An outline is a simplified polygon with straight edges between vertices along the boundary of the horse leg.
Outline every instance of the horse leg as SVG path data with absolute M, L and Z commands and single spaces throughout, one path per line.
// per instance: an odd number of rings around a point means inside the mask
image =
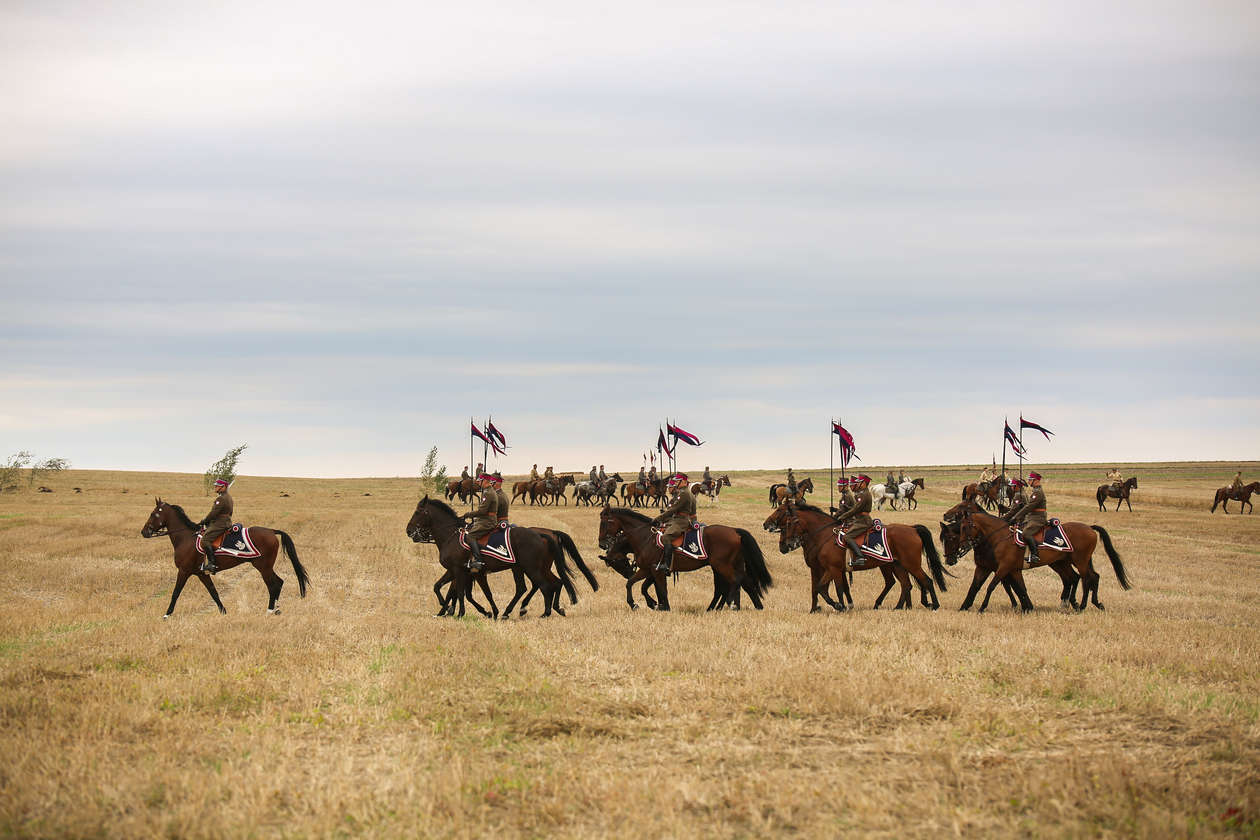
M 188 578 L 190 573 L 180 569 L 177 573 L 177 578 L 167 611 L 164 613 L 163 618 L 169 618 L 173 611 L 177 601 Z
M 277 603 L 284 581 L 279 576 L 275 574 L 274 570 L 269 568 L 265 573 L 260 568 L 259 570 L 268 589 L 269 595 L 269 602 L 267 610 L 268 614 L 279 614 L 279 610 Z
M 504 610 L 503 615 L 504 620 L 511 616 L 513 610 L 525 591 L 525 587 L 523 575 L 519 569 L 515 567 L 513 569 L 513 577 L 515 588 L 513 596 Z M 549 611 L 550 605 L 545 608 Z M 535 583 L 534 582 L 531 576 L 531 583 Z
M 445 584 L 453 580 L 453 575 L 450 570 L 444 570 L 444 573 L 433 586 L 433 590 L 440 607 L 437 617 L 441 617 L 445 615 L 447 611 L 447 598 L 443 596 L 442 588 Z
M 1027 592 L 1027 589 L 1021 573 L 1013 576 L 1013 583 L 1018 597 L 1021 603 L 1021 609 L 1023 613 L 1029 613 L 1034 612 L 1035 608 Z
M 627 581 L 626 586 L 626 600 L 631 610 L 637 610 L 638 606 L 633 597 L 633 587 L 635 582 L 640 579 L 635 576 L 631 576 Z M 646 588 L 648 584 L 648 578 L 641 578 L 644 582 L 644 591 L 646 596 Z
M 223 605 L 211 578 L 208 573 L 200 572 L 196 572 L 198 577 L 206 588 L 219 610 L 221 614 L 226 614 L 226 610 Z
M 670 607 L 668 599 L 668 575 L 663 572 L 657 572 L 653 571 L 652 573 L 655 580 L 658 597 L 658 610 L 663 611 L 670 611 Z
M 891 569 L 885 565 L 881 564 L 879 568 L 882 574 L 884 582 L 884 587 L 874 603 L 873 609 L 879 609 L 887 595 L 896 581 L 896 579 Z
M 995 573 L 993 581 L 989 585 L 986 590 L 984 598 L 978 612 L 982 613 L 987 610 L 991 595 L 996 587 L 1005 577 Z
M 934 587 L 933 582 L 929 576 L 920 569 L 916 578 L 919 584 L 921 596 L 921 605 L 926 608 L 933 610 L 939 609 L 939 602 Z
M 974 570 L 972 583 L 960 607 L 960 611 L 968 611 L 972 606 L 976 596 L 985 579 L 989 576 L 989 572 L 977 565 Z
M 817 582 L 814 586 L 814 593 L 815 597 L 820 596 L 834 609 L 838 611 L 844 611 L 843 602 L 836 602 L 831 599 L 828 589 L 835 580 L 831 568 L 828 567 L 822 571 Z
M 809 567 L 811 579 L 811 603 L 810 614 L 822 611 L 818 603 L 819 596 L 818 589 L 820 578 L 820 573 L 818 568 L 814 566 Z
M 655 610 L 658 605 L 650 593 L 652 587 L 655 582 L 649 577 L 643 577 L 641 581 L 640 591 L 650 609 Z

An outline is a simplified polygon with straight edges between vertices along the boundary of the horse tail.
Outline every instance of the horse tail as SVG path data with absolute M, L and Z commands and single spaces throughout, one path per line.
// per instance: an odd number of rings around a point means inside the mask
M 557 539 L 564 550 L 572 560 L 591 586 L 593 591 L 598 591 L 599 587 L 598 582 L 583 560 L 575 544 L 567 532 L 555 531 Z
M 745 563 L 745 570 L 757 594 L 761 595 L 774 584 L 759 545 L 749 531 L 739 528 L 734 529 L 740 536 L 742 552 Z
M 1131 585 L 1127 577 L 1127 573 L 1120 557 L 1114 546 L 1108 533 L 1103 527 L 1096 525 L 1089 526 L 1100 535 L 1107 555 L 1110 560 L 1119 583 L 1124 590 L 1131 590 Z
M 778 485 L 774 485 L 772 484 L 769 489 L 768 498 L 769 503 L 773 504 L 775 500 L 775 491 Z
M 307 587 L 309 583 L 309 577 L 306 570 L 299 560 L 294 542 L 288 533 L 277 529 L 272 529 L 275 534 L 280 537 L 284 552 L 292 563 L 299 586 L 300 597 L 305 597 Z
M 931 531 L 925 526 L 921 524 L 915 524 L 914 529 L 921 539 L 923 546 L 923 551 L 927 557 L 930 572 L 933 579 L 942 592 L 947 591 L 945 576 L 945 570 L 938 552 L 935 546 Z
M 546 540 L 552 551 L 554 563 L 562 585 L 569 596 L 571 604 L 576 604 L 578 601 L 576 589 L 573 583 L 570 571 L 565 560 L 565 554 L 559 539 Z
M 1106 486 L 1099 486 L 1096 492 L 1096 500 L 1100 507 L 1103 505 L 1104 500 L 1106 497 Z

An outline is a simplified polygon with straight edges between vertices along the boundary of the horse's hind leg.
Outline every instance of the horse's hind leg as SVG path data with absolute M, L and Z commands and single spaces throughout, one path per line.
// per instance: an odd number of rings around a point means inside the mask
M 188 572 L 180 570 L 177 575 L 177 580 L 175 584 L 167 611 L 164 613 L 163 618 L 169 618 L 173 612 L 177 601 L 189 576 Z
M 226 614 L 226 610 L 223 605 L 211 578 L 207 573 L 201 572 L 196 572 L 197 576 L 206 588 L 219 610 L 220 614 Z
M 969 589 L 960 607 L 960 611 L 966 611 L 971 608 L 980 589 L 990 572 L 982 570 L 980 566 L 976 566 L 973 575 L 973 580 Z
M 896 579 L 891 569 L 881 564 L 880 569 L 884 579 L 884 587 L 874 603 L 873 608 L 878 610 L 889 592 L 895 583 Z

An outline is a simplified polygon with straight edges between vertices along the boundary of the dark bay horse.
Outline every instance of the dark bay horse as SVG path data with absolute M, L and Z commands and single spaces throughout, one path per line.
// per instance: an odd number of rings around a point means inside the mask
M 633 548 L 624 533 L 616 537 L 605 555 L 601 555 L 601 559 L 628 581 L 635 577 L 640 567 L 638 560 L 633 557 Z M 727 588 L 716 569 L 710 567 L 713 574 L 714 592 L 708 610 L 719 609 L 727 603 Z M 658 604 L 649 592 L 656 582 L 651 575 L 641 578 L 640 592 L 650 610 L 658 609 Z
M 512 569 L 516 585 L 515 594 L 504 611 L 505 616 L 510 614 L 525 592 L 524 577 L 544 593 L 544 617 L 550 617 L 560 586 L 564 586 L 576 604 L 576 595 L 563 553 L 554 551 L 541 535 L 528 528 L 514 526 L 509 533 L 516 560 L 516 564 L 508 564 L 488 554 L 484 555 L 487 573 Z M 447 606 L 453 598 L 458 605 L 458 617 L 465 614 L 464 601 L 470 589 L 472 577 L 466 566 L 470 553 L 460 545 L 458 535 L 464 519 L 443 501 L 425 496 L 419 503 L 406 527 L 406 533 L 413 541 L 434 543 L 438 547 L 440 564 L 454 578 L 438 615 L 447 614 Z M 554 561 L 559 580 L 549 574 L 548 567 Z M 492 599 L 487 587 L 482 583 L 483 591 Z M 435 592 L 442 601 L 439 589 L 435 585 Z
M 836 611 L 842 611 L 853 606 L 853 601 L 849 586 L 852 576 L 851 569 L 845 579 L 832 581 L 836 591 L 836 601 L 831 599 L 825 589 L 820 594 L 819 585 L 823 572 L 822 564 L 818 561 L 817 552 L 805 551 L 804 559 L 811 576 L 811 613 L 822 611 L 817 602 L 821 595 Z M 801 547 L 801 541 L 785 528 L 788 518 L 793 515 L 792 504 L 785 502 L 775 509 L 763 523 L 763 530 L 779 534 L 779 553 L 786 555 Z M 880 564 L 884 575 L 886 584 L 885 593 L 891 588 L 892 572 L 884 564 Z M 881 593 L 877 607 L 884 597 Z
M 1034 609 L 1021 576 L 1014 575 L 1024 569 L 1025 549 L 1015 543 L 1011 527 L 1006 520 L 986 513 L 973 503 L 959 506 L 959 536 L 962 543 L 975 543 L 980 552 L 979 542 L 984 542 L 986 550 L 991 550 L 996 568 L 995 575 L 986 592 L 985 603 L 996 586 L 1009 576 L 1023 611 L 1030 612 Z M 1088 600 L 1100 609 L 1105 609 L 1098 598 L 1099 576 L 1093 567 L 1092 557 L 1100 538 L 1121 587 L 1126 590 L 1131 589 L 1125 568 L 1106 530 L 1100 526 L 1074 522 L 1063 522 L 1062 527 L 1073 548 L 1070 552 L 1044 547 L 1039 553 L 1045 564 L 1052 564 L 1062 559 L 1068 560 L 1083 581 L 1083 589 L 1077 611 L 1083 610 Z
M 1229 500 L 1235 500 L 1240 502 L 1240 513 L 1243 506 L 1247 507 L 1249 513 L 1254 509 L 1250 499 L 1252 493 L 1260 493 L 1260 482 L 1253 482 L 1236 491 L 1229 487 L 1219 488 L 1216 492 L 1211 510 L 1213 514 L 1218 504 L 1222 506 L 1223 511 L 1228 514 L 1227 504 Z
M 718 609 L 726 605 L 740 610 L 740 590 L 746 592 L 756 609 L 763 609 L 762 594 L 774 584 L 759 546 L 747 530 L 721 525 L 707 526 L 704 536 L 708 560 L 696 560 L 675 550 L 672 560 L 672 572 L 692 571 L 709 564 L 723 578 L 726 598 L 720 603 L 711 603 L 708 609 Z M 633 584 L 648 577 L 655 578 L 658 597 L 658 610 L 670 610 L 665 573 L 654 570 L 662 551 L 656 546 L 651 520 L 640 512 L 630 509 L 605 506 L 600 513 L 599 547 L 609 550 L 620 535 L 624 535 L 637 559 L 638 569 L 627 581 L 627 602 L 632 609 L 638 609 L 632 594 Z
M 480 499 L 480 491 L 475 482 L 472 478 L 465 479 L 461 478 L 456 478 L 448 481 L 446 487 L 445 496 L 447 500 L 453 500 L 457 495 L 461 503 L 467 503 L 470 498 L 476 499 Z
M 159 498 L 155 502 L 155 507 L 141 530 L 141 535 L 146 538 L 168 535 L 173 546 L 177 578 L 168 608 L 163 618 L 169 618 L 188 578 L 194 576 L 201 580 L 221 613 L 227 613 L 208 574 L 200 571 L 203 555 L 194 547 L 197 528 L 180 506 L 166 503 Z M 280 611 L 277 603 L 284 581 L 273 569 L 281 545 L 292 564 L 298 581 L 300 596 L 305 597 L 309 576 L 299 560 L 293 541 L 285 531 L 258 526 L 252 526 L 247 529 L 249 539 L 262 555 L 247 561 L 222 553 L 216 554 L 216 562 L 221 572 L 247 562 L 256 568 L 264 580 L 269 593 L 268 614 L 276 614 Z
M 964 544 L 960 534 L 960 519 L 963 506 L 968 503 L 960 503 L 946 512 L 940 525 L 940 536 L 943 546 L 946 565 L 955 565 L 963 555 L 974 551 L 975 569 L 971 586 L 960 608 L 964 612 L 970 609 L 981 586 L 997 569 L 997 562 L 990 545 L 986 542 L 971 541 Z M 1053 562 L 1043 559 L 1031 569 L 1049 565 L 1062 579 L 1061 604 L 1063 608 L 1077 609 L 1076 592 L 1080 579 L 1069 559 L 1061 557 Z M 1016 577 L 1022 582 L 1022 570 L 1016 572 L 1001 582 L 1013 608 L 1020 608 L 1012 581 Z M 978 611 L 984 612 L 988 606 L 987 596 Z
M 1096 497 L 1100 511 L 1105 511 L 1105 500 L 1110 497 L 1118 499 L 1116 508 L 1117 512 L 1122 502 L 1128 504 L 1128 510 L 1132 512 L 1130 497 L 1130 492 L 1138 487 L 1137 477 L 1130 477 L 1124 481 L 1120 488 L 1116 488 L 1113 483 L 1101 485 L 1097 488 Z
M 1002 480 L 994 479 L 986 482 L 972 483 L 965 486 L 962 492 L 962 501 L 970 501 L 978 498 L 981 504 L 988 510 L 993 510 L 997 508 L 1002 498 Z
M 711 486 L 706 486 L 702 483 L 693 484 L 691 488 L 692 493 L 698 498 L 702 494 L 708 497 L 710 500 L 717 501 L 723 486 L 732 486 L 728 475 L 725 474 L 712 481 Z
M 790 496 L 787 489 L 787 485 L 783 483 L 779 483 L 769 486 L 768 502 L 773 506 L 777 506 Z M 807 493 L 814 492 L 815 488 L 811 477 L 806 477 L 797 482 L 798 496 L 802 501 Z
M 659 478 L 654 480 L 649 480 L 646 490 L 642 488 L 636 483 L 624 483 L 620 490 L 622 505 L 632 507 L 638 507 L 651 505 L 661 505 L 666 495 L 665 480 Z
M 852 568 L 854 572 L 876 567 L 886 567 L 885 586 L 874 605 L 878 608 L 891 587 L 894 579 L 901 584 L 901 595 L 894 609 L 910 609 L 912 604 L 909 576 L 919 583 L 922 606 L 935 610 L 940 606 L 933 582 L 943 591 L 947 591 L 944 568 L 929 530 L 923 525 L 884 524 L 887 540 L 894 562 L 890 564 L 867 560 L 865 565 Z M 827 585 L 833 581 L 843 581 L 849 568 L 846 559 L 850 553 L 836 543 L 834 528 L 839 525 L 835 519 L 817 507 L 797 502 L 784 522 L 784 538 L 789 546 L 801 545 L 809 558 L 812 553 L 822 572 L 815 588 L 833 607 L 837 606 L 825 595 Z M 923 555 L 927 557 L 929 574 L 923 570 Z

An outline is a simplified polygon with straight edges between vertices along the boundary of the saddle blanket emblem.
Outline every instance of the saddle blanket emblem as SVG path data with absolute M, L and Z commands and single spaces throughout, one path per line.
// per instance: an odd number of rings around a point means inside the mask
M 229 556 L 239 559 L 253 559 L 261 556 L 262 552 L 255 547 L 249 534 L 249 529 L 239 523 L 233 525 L 223 536 L 221 545 L 215 548 L 216 555 L 223 556 Z M 202 534 L 198 533 L 196 537 L 195 548 L 198 553 L 204 553 Z
M 893 560 L 887 541 L 885 528 L 880 520 L 874 519 L 871 529 L 867 533 L 856 539 L 864 554 L 881 561 L 889 562 Z M 843 548 L 847 547 L 841 536 L 841 532 L 837 530 L 836 543 Z
M 501 525 L 487 535 L 488 539 L 484 544 L 479 544 L 483 556 L 488 555 L 511 565 L 516 562 L 510 539 L 510 529 L 516 526 L 507 526 Z M 460 544 L 464 549 L 469 550 L 469 545 L 467 539 L 467 528 L 459 530 Z
M 707 560 L 708 556 L 704 540 L 704 524 L 697 522 L 682 535 L 674 540 L 675 550 L 697 560 Z M 663 548 L 663 530 L 655 530 L 655 536 L 656 546 Z
M 1048 524 L 1038 536 L 1038 547 L 1068 552 L 1073 551 L 1073 547 L 1058 518 L 1051 518 Z M 1025 543 L 1020 532 L 1012 526 L 1015 541 L 1019 546 L 1024 547 Z

